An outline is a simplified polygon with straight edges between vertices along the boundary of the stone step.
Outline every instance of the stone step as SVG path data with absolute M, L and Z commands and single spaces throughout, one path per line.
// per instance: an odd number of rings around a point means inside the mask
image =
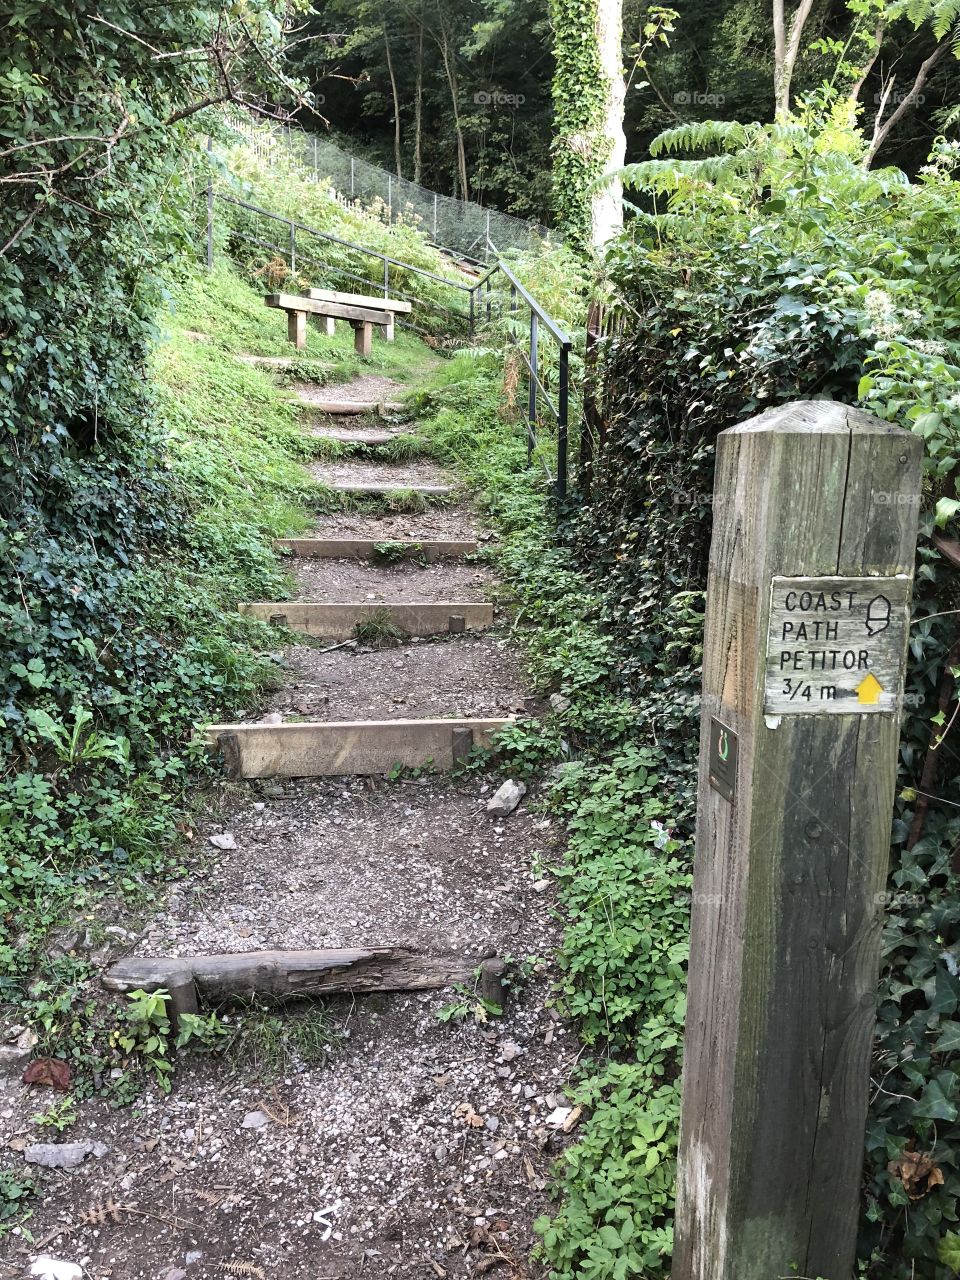
M 205 730 L 208 741 L 223 753 L 227 775 L 232 778 L 298 777 L 387 774 L 397 767 L 449 769 L 467 757 L 473 746 L 489 747 L 493 733 L 516 721 L 512 718 L 442 719 L 287 723 L 283 724 L 245 723 L 212 725 Z
M 427 539 L 420 540 L 370 539 L 289 538 L 277 540 L 275 544 L 278 549 L 288 550 L 296 556 L 337 559 L 369 559 L 389 561 L 407 559 L 423 560 L 430 563 L 449 558 L 460 558 L 476 554 L 479 546 L 475 540 L 449 540 Z
M 493 605 L 488 602 L 359 602 L 325 603 L 298 601 L 281 602 L 247 602 L 239 604 L 239 610 L 246 615 L 288 626 L 293 631 L 314 637 L 336 641 L 347 640 L 354 636 L 357 623 L 366 619 L 380 618 L 408 636 L 425 636 L 482 629 L 493 625 Z
M 404 407 L 398 402 L 387 401 L 322 399 L 298 393 L 294 398 L 294 402 L 304 408 L 319 413 L 331 415 L 344 415 L 357 416 L 400 411 Z

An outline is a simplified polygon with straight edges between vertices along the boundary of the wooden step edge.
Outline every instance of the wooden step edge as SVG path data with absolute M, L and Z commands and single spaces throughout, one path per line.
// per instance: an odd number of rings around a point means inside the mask
M 320 400 L 300 395 L 292 398 L 298 406 L 329 415 L 343 415 L 358 416 L 372 414 L 396 413 L 402 411 L 404 407 L 400 402 L 388 401 L 360 401 Z
M 503 1008 L 502 979 L 506 964 L 488 949 L 475 956 L 426 954 L 403 946 L 377 946 L 361 948 L 331 948 L 319 950 L 277 950 L 172 958 L 128 957 L 115 962 L 102 976 L 103 987 L 124 994 L 137 990 L 168 992 L 167 1012 L 171 1018 L 199 1012 L 201 999 L 216 1003 L 239 998 L 250 1000 L 259 996 L 283 999 L 378 992 L 434 990 L 461 984 L 475 984 L 479 997 Z
M 257 722 L 210 725 L 205 732 L 208 742 L 223 753 L 227 776 L 234 778 L 388 775 L 395 767 L 448 770 L 466 758 L 474 746 L 490 747 L 494 733 L 515 722 L 515 717 L 491 718 L 311 722 L 271 724 Z
M 237 607 L 242 614 L 287 627 L 293 631 L 321 639 L 344 640 L 353 637 L 357 623 L 369 618 L 383 618 L 408 636 L 428 636 L 446 632 L 452 634 L 481 629 L 494 625 L 493 606 L 490 602 L 394 602 L 389 601 L 315 602 L 298 600 L 282 602 L 242 602 Z
M 409 433 L 391 432 L 384 429 L 358 429 L 354 430 L 331 428 L 319 428 L 310 432 L 310 438 L 317 439 L 332 440 L 347 444 L 359 444 L 374 448 L 389 445 L 392 441 L 407 438 L 412 438 Z
M 395 493 L 409 493 L 427 497 L 436 497 L 449 496 L 457 492 L 457 487 L 450 485 L 393 484 L 387 482 L 365 482 L 327 481 L 315 476 L 320 485 L 326 489 L 338 493 L 377 496 L 383 496 Z
M 325 370 L 333 370 L 335 366 L 328 363 L 323 363 L 322 358 L 313 356 L 303 355 L 297 357 L 287 356 L 264 356 L 238 353 L 234 355 L 236 360 L 249 366 L 265 368 L 284 369 L 299 365 L 318 365 Z
M 456 559 L 477 554 L 479 544 L 474 540 L 452 540 L 434 539 L 410 540 L 385 538 L 381 539 L 341 539 L 289 538 L 276 540 L 275 545 L 278 549 L 290 551 L 293 555 L 301 557 L 347 559 L 376 559 L 386 563 L 393 559 L 422 559 L 429 563 L 434 563 L 441 559 Z M 378 548 L 388 548 L 387 554 Z

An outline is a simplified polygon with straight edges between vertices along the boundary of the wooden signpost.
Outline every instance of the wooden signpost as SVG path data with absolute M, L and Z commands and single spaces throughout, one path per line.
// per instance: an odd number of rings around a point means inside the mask
M 705 640 L 697 840 L 673 1280 L 775 1280 L 796 1275 L 821 1280 L 852 1280 L 886 874 L 891 827 L 920 487 L 922 441 L 865 413 L 831 402 L 801 402 L 772 411 L 719 435 Z

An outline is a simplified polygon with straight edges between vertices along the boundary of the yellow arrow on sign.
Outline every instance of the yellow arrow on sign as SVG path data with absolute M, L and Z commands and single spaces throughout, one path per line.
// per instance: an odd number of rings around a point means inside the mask
M 878 703 L 880 696 L 883 692 L 883 688 L 874 675 L 870 672 L 857 688 L 858 700 L 861 704 L 874 705 Z

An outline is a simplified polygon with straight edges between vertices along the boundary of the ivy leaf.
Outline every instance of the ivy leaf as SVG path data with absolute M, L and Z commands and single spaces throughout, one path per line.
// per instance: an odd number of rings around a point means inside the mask
M 937 1244 L 937 1255 L 938 1261 L 949 1267 L 955 1275 L 960 1275 L 960 1234 L 953 1232 L 948 1232 Z
M 960 509 L 960 501 L 946 497 L 942 497 L 938 499 L 935 510 L 935 519 L 937 527 L 941 528 L 945 527 L 949 520 L 953 518 Z

